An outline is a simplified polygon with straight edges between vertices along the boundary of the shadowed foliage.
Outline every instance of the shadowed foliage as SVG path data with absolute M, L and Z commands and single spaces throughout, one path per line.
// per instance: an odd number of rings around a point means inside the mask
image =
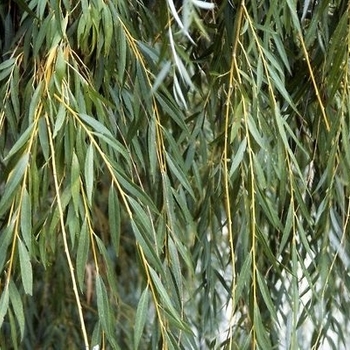
M 182 0 L 1 0 L 0 7 L 0 349 L 214 349 L 344 349 L 350 340 L 349 258 L 350 178 L 350 90 L 349 86 L 350 8 L 346 0 L 228 0 L 216 1 Z

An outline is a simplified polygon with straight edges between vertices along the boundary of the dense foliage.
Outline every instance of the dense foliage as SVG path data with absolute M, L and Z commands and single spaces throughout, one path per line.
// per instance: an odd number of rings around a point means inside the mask
M 195 0 L 1 0 L 0 9 L 0 349 L 172 349 L 318 349 L 325 345 L 338 350 L 349 342 L 350 298 L 349 254 L 350 182 L 350 27 L 350 8 L 346 0 L 225 0 L 212 2 Z

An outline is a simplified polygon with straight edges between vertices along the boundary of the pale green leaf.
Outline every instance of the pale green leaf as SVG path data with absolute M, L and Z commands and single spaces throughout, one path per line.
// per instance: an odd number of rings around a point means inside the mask
M 20 222 L 21 229 L 23 240 L 26 245 L 29 252 L 33 251 L 32 250 L 32 212 L 31 199 L 26 189 L 24 189 L 22 199 L 21 213 Z
M 75 211 L 77 214 L 78 210 L 80 193 L 80 168 L 79 161 L 77 156 L 74 152 L 72 157 L 71 172 L 71 193 Z
M 12 147 L 7 155 L 4 160 L 6 161 L 8 160 L 25 145 L 30 137 L 32 132 L 33 132 L 34 125 L 32 122 L 28 127 L 18 139 L 16 142 Z
M 90 144 L 87 150 L 84 167 L 85 188 L 88 201 L 88 202 L 90 206 L 92 205 L 92 201 L 94 182 L 94 150 L 92 144 Z
M 137 307 L 135 319 L 134 340 L 134 348 L 135 350 L 139 349 L 139 346 L 142 336 L 145 325 L 148 312 L 149 297 L 149 293 L 148 286 L 142 293 Z
M 8 309 L 9 305 L 9 287 L 7 283 L 2 291 L 0 299 L 0 327 L 4 326 L 3 325 L 4 319 Z
M 33 274 L 31 262 L 29 253 L 22 240 L 18 239 L 18 251 L 20 263 L 21 275 L 22 282 L 24 289 L 25 293 L 31 295 L 33 294 Z
M 18 186 L 26 170 L 28 164 L 29 158 L 29 153 L 25 153 L 19 160 L 14 168 L 11 172 L 7 181 L 6 185 L 5 190 L 0 201 L 0 215 L 2 215 L 11 204 L 11 200 L 15 193 L 18 189 Z
M 55 123 L 54 125 L 53 138 L 55 138 L 60 130 L 61 130 L 66 118 L 66 110 L 64 105 L 60 103 L 59 108 L 56 117 Z
M 82 120 L 90 126 L 94 131 L 110 137 L 113 138 L 112 134 L 111 133 L 99 120 L 92 117 L 84 113 L 80 113 L 79 116 Z
M 11 280 L 9 284 L 9 295 L 11 304 L 20 330 L 21 339 L 23 339 L 25 326 L 25 318 L 23 304 L 21 296 L 16 286 L 12 280 Z M 1 326 L 1 321 L 0 324 Z

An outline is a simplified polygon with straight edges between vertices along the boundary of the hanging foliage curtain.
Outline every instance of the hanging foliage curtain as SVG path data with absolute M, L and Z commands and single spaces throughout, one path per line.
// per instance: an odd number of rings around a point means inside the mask
M 129 0 L 8 0 L 0 3 L 0 347 L 6 349 L 62 348 L 109 349 L 316 349 L 326 345 L 334 349 L 344 349 L 349 340 L 349 260 L 350 174 L 349 6 L 346 0 L 269 1 Z

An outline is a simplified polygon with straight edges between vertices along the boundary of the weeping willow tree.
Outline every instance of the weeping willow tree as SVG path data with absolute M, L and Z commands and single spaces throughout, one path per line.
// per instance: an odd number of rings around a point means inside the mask
M 350 8 L 346 0 L 231 0 L 215 1 L 184 0 L 2 0 L 0 6 L 0 349 L 296 349 L 345 348 L 349 340 L 350 318 L 350 240 L 349 236 L 350 202 Z

